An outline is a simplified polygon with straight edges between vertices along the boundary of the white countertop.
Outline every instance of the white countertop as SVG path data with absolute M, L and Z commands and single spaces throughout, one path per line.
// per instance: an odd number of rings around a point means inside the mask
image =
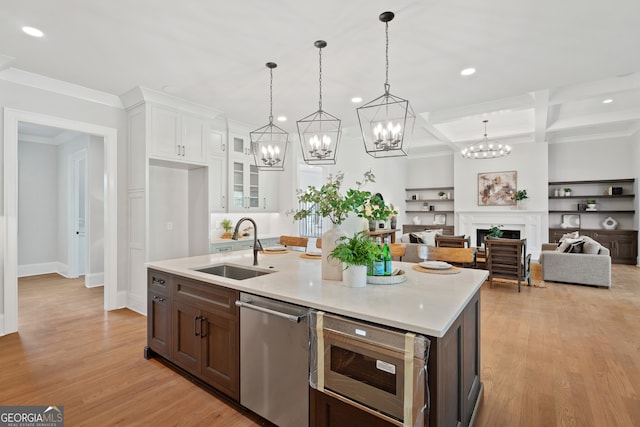
M 214 238 L 210 238 L 210 244 L 217 244 L 222 243 L 237 242 L 231 239 L 225 239 L 218 237 Z M 261 235 L 258 235 L 258 240 L 265 239 L 279 238 L 281 236 L 279 235 L 275 235 L 267 234 Z M 253 235 L 249 235 L 251 236 L 239 236 L 239 239 L 236 241 L 253 241 Z
M 452 323 L 462 311 L 488 276 L 487 270 L 464 269 L 458 274 L 433 274 L 414 271 L 411 263 L 393 262 L 394 268 L 400 268 L 406 272 L 407 282 L 395 285 L 368 285 L 362 288 L 345 287 L 341 281 L 321 280 L 321 260 L 299 258 L 301 252 L 292 251 L 285 254 L 259 254 L 259 268 L 273 267 L 274 273 L 244 280 L 235 280 L 195 271 L 193 269 L 215 264 L 228 263 L 251 267 L 253 260 L 252 249 L 234 252 L 160 261 L 148 262 L 147 267 L 174 274 L 300 305 L 436 337 L 443 337 Z

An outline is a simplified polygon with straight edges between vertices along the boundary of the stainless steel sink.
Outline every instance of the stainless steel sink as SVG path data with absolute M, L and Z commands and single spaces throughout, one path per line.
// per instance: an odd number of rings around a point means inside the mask
M 245 267 L 229 264 L 221 264 L 193 269 L 196 271 L 237 280 L 244 280 L 272 273 L 276 271 L 263 270 Z

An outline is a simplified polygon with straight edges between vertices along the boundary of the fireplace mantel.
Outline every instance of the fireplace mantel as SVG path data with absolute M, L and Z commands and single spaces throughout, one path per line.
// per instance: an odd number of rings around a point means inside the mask
M 471 236 L 472 240 L 472 245 L 476 245 L 476 232 L 478 228 L 485 229 L 495 225 L 501 225 L 506 229 L 519 230 L 522 238 L 527 238 L 527 250 L 532 254 L 532 258 L 538 259 L 542 243 L 546 243 L 548 240 L 547 236 L 548 232 L 548 212 L 544 211 L 516 210 L 502 210 L 500 211 L 474 211 L 456 212 L 457 216 L 456 234 L 463 234 Z

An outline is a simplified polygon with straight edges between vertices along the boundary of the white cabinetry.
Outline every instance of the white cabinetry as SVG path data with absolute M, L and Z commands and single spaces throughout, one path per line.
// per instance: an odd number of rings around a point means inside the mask
M 160 105 L 150 105 L 150 130 L 151 134 L 149 152 L 151 157 L 159 158 L 182 162 L 201 164 L 206 164 L 206 149 L 209 125 L 207 120 Z
M 209 203 L 209 212 L 225 212 L 228 206 L 227 199 L 227 149 L 226 132 L 220 131 L 212 131 L 211 136 L 208 142 L 208 159 L 207 163 L 208 167 Z

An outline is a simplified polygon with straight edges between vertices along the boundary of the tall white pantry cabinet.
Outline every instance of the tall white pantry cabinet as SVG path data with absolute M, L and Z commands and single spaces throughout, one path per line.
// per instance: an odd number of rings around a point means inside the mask
M 205 254 L 209 252 L 210 214 L 232 212 L 277 212 L 277 204 L 267 205 L 266 200 L 278 200 L 277 177 L 263 178 L 263 172 L 258 173 L 253 162 L 253 156 L 246 154 L 242 157 L 243 169 L 248 174 L 241 179 L 248 186 L 242 190 L 246 196 L 253 195 L 254 199 L 239 207 L 233 205 L 233 183 L 232 166 L 239 158 L 231 155 L 229 140 L 231 128 L 248 141 L 250 125 L 240 127 L 231 124 L 215 110 L 144 88 L 136 88 L 124 97 L 128 115 L 128 214 L 129 224 L 127 250 L 128 305 L 138 311 L 146 314 L 147 304 L 146 271 L 145 262 Z

